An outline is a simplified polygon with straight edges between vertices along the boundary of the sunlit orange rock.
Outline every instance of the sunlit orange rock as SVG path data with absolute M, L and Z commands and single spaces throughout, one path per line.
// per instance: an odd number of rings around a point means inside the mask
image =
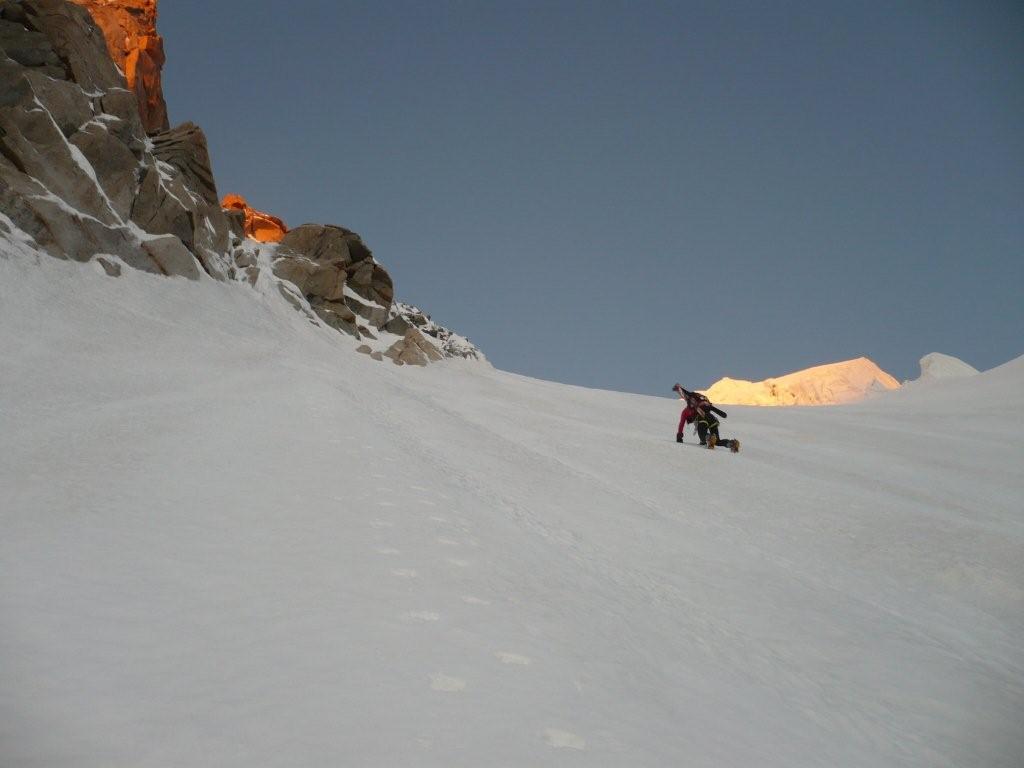
M 266 213 L 251 208 L 242 196 L 228 193 L 221 201 L 221 207 L 226 210 L 238 210 L 244 212 L 245 222 L 244 235 L 260 242 L 280 242 L 288 231 L 287 227 L 281 219 Z
M 150 134 L 166 130 L 169 126 L 167 110 L 162 91 L 161 73 L 165 60 L 162 37 L 156 33 L 157 0 L 72 0 L 88 10 L 104 34 L 111 57 L 125 75 L 128 86 L 136 95 L 144 129 Z

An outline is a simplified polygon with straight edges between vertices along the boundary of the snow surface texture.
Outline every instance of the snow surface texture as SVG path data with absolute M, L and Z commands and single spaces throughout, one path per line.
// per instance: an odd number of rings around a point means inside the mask
M 1024 750 L 1024 358 L 972 378 L 890 393 L 859 405 L 810 409 L 731 408 L 722 435 L 744 440 L 739 455 L 674 443 L 679 402 L 547 383 L 457 359 L 421 368 L 385 366 L 341 348 L 347 338 L 242 285 L 159 277 L 131 270 L 109 279 L 98 265 L 0 257 L 0 765 L 22 766 L 759 766 L 1020 766 Z
M 878 393 L 898 388 L 900 383 L 869 359 L 862 357 L 854 360 L 818 366 L 760 382 L 722 378 L 705 391 L 707 395 L 714 403 L 768 406 L 817 405 L 847 404 L 863 400 Z

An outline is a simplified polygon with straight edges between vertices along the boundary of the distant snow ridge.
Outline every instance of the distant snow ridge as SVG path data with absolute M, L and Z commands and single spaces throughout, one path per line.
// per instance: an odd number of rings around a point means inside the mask
M 858 402 L 873 393 L 900 388 L 900 383 L 865 356 L 852 360 L 818 366 L 759 382 L 723 378 L 706 390 L 707 396 L 715 403 L 768 406 L 824 405 Z
M 972 366 L 955 357 L 940 353 L 934 352 L 921 358 L 920 363 L 921 372 L 919 378 L 904 383 L 908 384 L 922 384 L 941 379 L 958 378 L 975 375 L 980 372 Z

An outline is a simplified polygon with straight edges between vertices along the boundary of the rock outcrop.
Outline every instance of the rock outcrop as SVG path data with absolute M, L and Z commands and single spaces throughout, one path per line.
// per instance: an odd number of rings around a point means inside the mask
M 431 362 L 443 359 L 442 353 L 415 328 L 410 328 L 401 340 L 397 341 L 384 352 L 384 356 L 391 358 L 397 364 L 424 366 Z
M 169 129 L 167 109 L 162 90 L 162 70 L 165 60 L 162 37 L 156 32 L 157 0 L 71 0 L 87 9 L 102 31 L 111 57 L 124 75 L 129 89 L 135 94 L 144 130 L 150 134 Z
M 316 312 L 328 325 L 359 338 L 388 322 L 394 295 L 393 283 L 387 271 L 376 262 L 370 250 L 357 234 L 341 227 L 329 225 L 305 224 L 288 232 L 280 242 L 273 268 L 275 275 L 296 285 Z
M 814 367 L 779 377 L 756 382 L 723 378 L 706 390 L 707 395 L 714 403 L 771 406 L 817 405 L 845 404 L 863 400 L 871 394 L 899 388 L 899 382 L 866 357 L 853 360 Z
M 392 307 L 391 317 L 381 330 L 403 336 L 411 329 L 416 329 L 426 336 L 441 352 L 445 358 L 458 358 L 485 361 L 484 355 L 469 339 L 433 321 L 431 317 L 415 306 L 397 300 Z
M 198 277 L 202 269 L 215 277 L 228 276 L 228 222 L 219 206 L 204 136 L 191 124 L 147 138 L 135 99 L 110 57 L 103 36 L 86 10 L 63 0 L 7 0 L 0 5 L 0 212 L 0 230 L 56 257 L 85 261 L 99 254 L 117 257 L 133 267 L 162 274 Z
M 168 130 L 159 77 L 163 59 L 162 43 L 155 30 L 156 0 L 0 0 L 0 258 L 50 256 L 78 261 L 95 261 L 108 276 L 118 277 L 126 266 L 164 275 L 243 281 L 275 300 L 283 300 L 317 326 L 325 324 L 358 338 L 378 342 L 370 357 L 381 360 L 392 333 L 402 338 L 389 346 L 389 355 L 398 363 L 419 364 L 446 356 L 465 356 L 459 336 L 433 323 L 416 308 L 395 305 L 392 279 L 356 233 L 338 226 L 307 224 L 290 231 L 280 219 L 251 209 L 243 198 L 228 195 L 221 204 L 203 131 L 190 122 Z
M 242 196 L 234 194 L 228 194 L 221 200 L 221 207 L 230 214 L 240 212 L 242 220 L 242 231 L 245 236 L 264 243 L 273 243 L 280 242 L 288 232 L 288 228 L 280 218 L 252 208 Z

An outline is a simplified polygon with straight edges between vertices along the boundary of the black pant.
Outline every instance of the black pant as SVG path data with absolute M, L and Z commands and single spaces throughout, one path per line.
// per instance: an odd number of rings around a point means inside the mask
M 699 438 L 701 444 L 706 444 L 708 435 L 712 433 L 715 437 L 717 443 L 720 441 L 718 429 L 719 423 L 717 419 L 711 419 L 709 420 L 701 420 L 697 422 L 697 429 Z

